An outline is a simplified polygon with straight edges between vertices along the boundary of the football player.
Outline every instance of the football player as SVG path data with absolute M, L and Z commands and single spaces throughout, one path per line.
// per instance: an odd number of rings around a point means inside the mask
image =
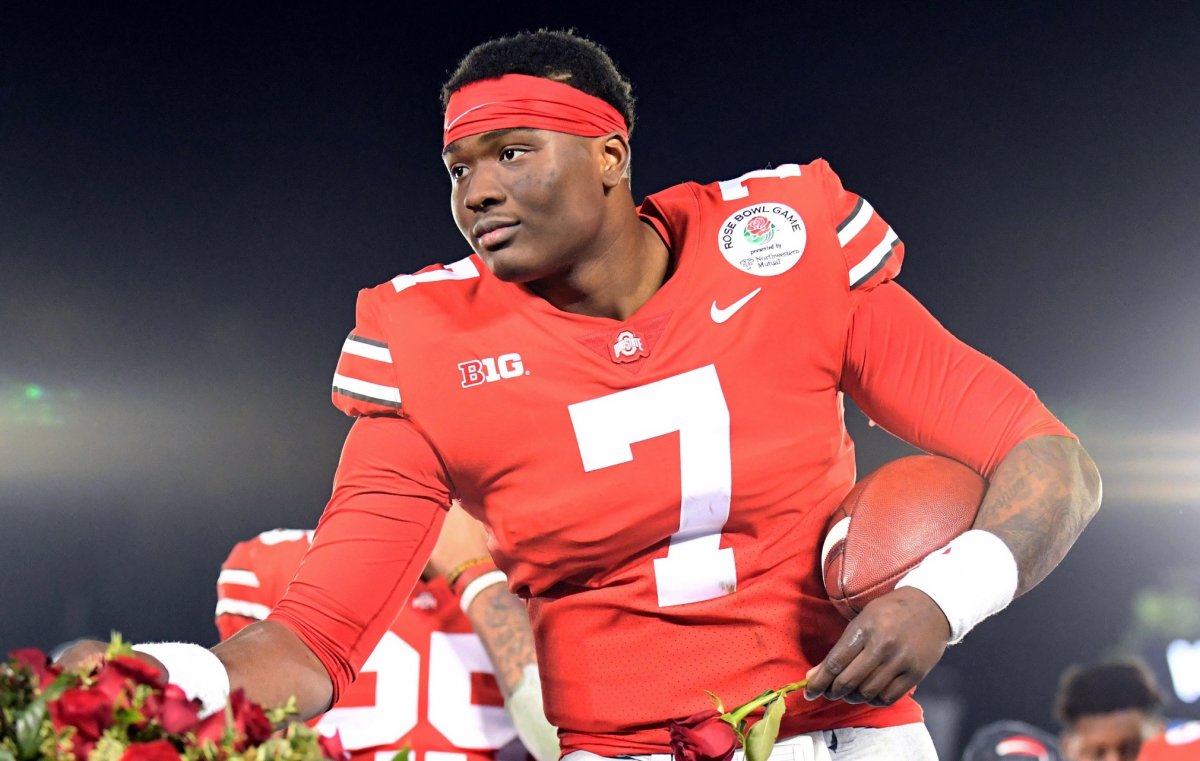
M 1071 667 L 1063 673 L 1056 698 L 1055 713 L 1062 726 L 1061 743 L 1067 761 L 1140 761 L 1200 758 L 1200 726 L 1195 723 L 1184 724 L 1164 732 L 1165 722 L 1162 714 L 1164 696 L 1152 673 L 1138 661 L 1117 661 L 1089 667 Z
M 353 761 L 389 761 L 400 749 L 409 748 L 411 761 L 494 761 L 498 758 L 524 758 L 516 729 L 505 710 L 505 696 L 514 702 L 510 707 L 524 723 L 522 735 L 537 761 L 550 761 L 559 755 L 554 729 L 545 721 L 536 692 L 539 685 L 532 669 L 532 643 L 523 609 L 502 584 L 503 576 L 485 554 L 466 557 L 449 555 L 443 539 L 404 608 L 375 647 L 356 680 L 316 725 L 324 734 L 338 732 Z M 222 565 L 217 586 L 216 624 L 222 641 L 267 616 L 272 606 L 282 597 L 312 539 L 313 531 L 271 530 L 236 545 Z M 497 672 L 505 676 L 504 690 L 497 682 Z M 532 697 L 523 697 L 522 690 L 534 690 Z
M 805 693 L 791 698 L 779 734 L 799 754 L 832 753 L 837 758 L 932 758 L 935 751 L 910 693 L 951 644 L 1055 568 L 1099 506 L 1099 473 L 1077 440 L 1011 372 L 954 339 L 895 281 L 906 253 L 900 237 L 867 200 L 846 189 L 826 161 L 786 163 L 710 184 L 685 183 L 634 202 L 630 182 L 633 102 L 630 86 L 600 46 L 570 33 L 542 31 L 487 42 L 471 51 L 445 85 L 443 151 L 456 223 L 473 252 L 363 291 L 334 376 L 333 403 L 355 418 L 335 479 L 334 492 L 295 581 L 270 616 L 214 649 L 171 643 L 141 648 L 184 686 L 218 704 L 231 684 L 270 704 L 295 694 L 306 712 L 317 713 L 339 698 L 419 576 L 451 498 L 488 526 L 492 556 L 529 607 L 549 720 L 558 726 L 563 752 L 611 757 L 668 752 L 667 721 L 710 708 L 708 690 L 735 706 L 767 688 L 809 677 Z M 824 596 L 818 560 L 821 528 L 855 481 L 854 453 L 842 418 L 846 393 L 877 423 L 920 448 L 965 462 L 991 481 L 974 528 L 928 559 L 847 625 Z M 80 645 L 70 662 L 97 657 Z

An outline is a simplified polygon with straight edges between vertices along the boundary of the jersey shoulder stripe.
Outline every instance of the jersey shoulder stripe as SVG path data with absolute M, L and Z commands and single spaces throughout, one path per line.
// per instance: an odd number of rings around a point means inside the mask
M 215 610 L 215 615 L 219 618 L 225 615 L 233 615 L 260 621 L 265 620 L 270 613 L 271 607 L 260 603 L 226 597 L 219 598 Z
M 233 585 L 257 588 L 261 586 L 258 576 L 253 570 L 234 568 L 222 568 L 218 577 L 217 585 Z
M 904 251 L 903 243 L 893 229 L 865 198 L 844 188 L 840 179 L 824 159 L 818 159 L 812 163 L 813 172 L 821 176 L 823 191 L 847 270 L 847 284 L 850 289 L 872 287 L 893 278 L 899 273 Z
M 356 311 L 356 325 L 344 341 L 331 384 L 332 401 L 336 407 L 351 416 L 386 414 L 395 415 L 401 410 L 401 395 L 395 375 L 392 353 L 386 339 L 385 330 L 376 303 L 379 288 L 360 290 Z
M 902 245 L 898 237 L 889 226 L 882 241 L 877 245 L 857 264 L 851 267 L 849 271 L 849 288 L 854 289 L 867 282 L 884 268 Z
M 360 291 L 358 298 L 355 327 L 344 341 L 332 384 L 332 401 L 337 408 L 354 417 L 372 415 L 403 416 L 403 399 L 394 352 L 388 341 L 404 334 L 395 331 L 400 326 L 417 324 L 422 310 L 443 309 L 454 299 L 462 295 L 462 288 L 445 288 L 451 284 L 472 281 L 470 288 L 476 287 L 481 279 L 480 263 L 472 255 L 446 265 L 432 265 L 412 274 L 401 274 L 378 286 Z
M 217 613 L 227 612 L 239 615 L 251 615 L 244 610 L 269 609 L 277 601 L 292 578 L 311 540 L 312 532 L 299 530 L 272 530 L 235 545 L 222 565 L 217 581 L 218 605 Z M 242 609 L 237 611 L 231 610 L 231 606 Z

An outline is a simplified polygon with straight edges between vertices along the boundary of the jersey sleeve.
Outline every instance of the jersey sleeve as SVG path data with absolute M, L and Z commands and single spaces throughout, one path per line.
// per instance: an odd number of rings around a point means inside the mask
M 841 383 L 843 389 L 875 423 L 921 449 L 956 459 L 990 479 L 1001 460 L 1021 441 L 1040 435 L 1074 436 L 1038 399 L 1033 391 L 1000 364 L 956 339 L 898 284 L 886 283 L 858 296 L 852 312 Z
M 221 640 L 227 639 L 247 625 L 265 619 L 274 605 L 278 602 L 295 573 L 300 561 L 309 544 L 312 531 L 277 529 L 261 533 L 252 539 L 236 544 L 222 565 L 217 583 L 217 600 L 215 619 Z
M 318 525 L 312 543 L 286 593 L 268 618 L 288 626 L 322 662 L 332 679 L 334 701 L 351 682 L 405 602 L 430 555 L 450 501 L 450 484 L 436 452 L 411 420 L 391 416 L 364 416 L 355 421 L 347 438 L 335 476 L 333 494 Z
M 838 243 L 847 268 L 849 289 L 868 290 L 895 277 L 899 273 L 904 255 L 904 245 L 895 232 L 865 198 L 847 190 L 842 185 L 840 179 L 825 160 L 817 159 L 810 165 L 820 179 L 829 210 L 829 222 L 835 229 Z
M 372 290 L 366 289 L 359 292 L 356 310 L 356 326 L 344 341 L 332 384 L 332 400 L 335 406 L 350 416 L 387 415 L 395 416 L 401 414 L 401 399 L 390 349 L 386 340 L 380 313 Z

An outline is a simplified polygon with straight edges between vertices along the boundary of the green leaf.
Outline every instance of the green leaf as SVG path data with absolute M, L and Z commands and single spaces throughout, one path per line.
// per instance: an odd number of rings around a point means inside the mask
M 786 708 L 784 700 L 782 696 L 767 704 L 763 719 L 752 726 L 747 734 L 744 749 L 746 761 L 767 761 L 771 754 L 780 729 L 780 724 Z
M 12 752 L 4 748 L 0 748 L 0 761 L 16 761 L 16 759 Z
M 117 656 L 133 656 L 132 645 L 124 641 L 119 632 L 112 631 L 109 645 L 106 650 L 105 659 L 111 659 Z
M 298 704 L 295 696 L 291 695 L 285 704 L 265 711 L 267 717 L 273 726 L 278 726 L 283 724 L 287 721 L 289 717 L 299 714 Z
M 25 759 L 32 759 L 37 757 L 41 739 L 41 729 L 46 716 L 47 710 L 44 702 L 36 701 L 18 715 L 15 722 L 15 737 L 20 758 Z
M 392 757 L 392 761 L 409 761 L 411 749 L 407 744 Z
M 726 712 L 722 701 L 717 695 L 711 691 L 706 690 L 705 692 L 713 702 L 715 709 L 720 713 L 725 715 Z

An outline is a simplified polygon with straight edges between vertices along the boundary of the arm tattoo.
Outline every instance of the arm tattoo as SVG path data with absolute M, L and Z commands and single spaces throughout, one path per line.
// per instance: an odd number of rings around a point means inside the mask
M 1101 492 L 1100 478 L 1092 459 L 1075 440 L 1064 437 L 1040 436 L 1022 442 L 1006 455 L 996 470 L 973 527 L 990 531 L 1000 537 L 1014 554 L 1019 571 L 1018 596 L 1038 584 L 1057 566 L 1099 508 Z
M 517 685 L 525 666 L 536 662 L 533 637 L 524 603 L 510 593 L 502 583 L 483 590 L 470 605 L 468 616 L 482 642 L 495 670 L 497 680 L 504 695 L 508 697 Z

